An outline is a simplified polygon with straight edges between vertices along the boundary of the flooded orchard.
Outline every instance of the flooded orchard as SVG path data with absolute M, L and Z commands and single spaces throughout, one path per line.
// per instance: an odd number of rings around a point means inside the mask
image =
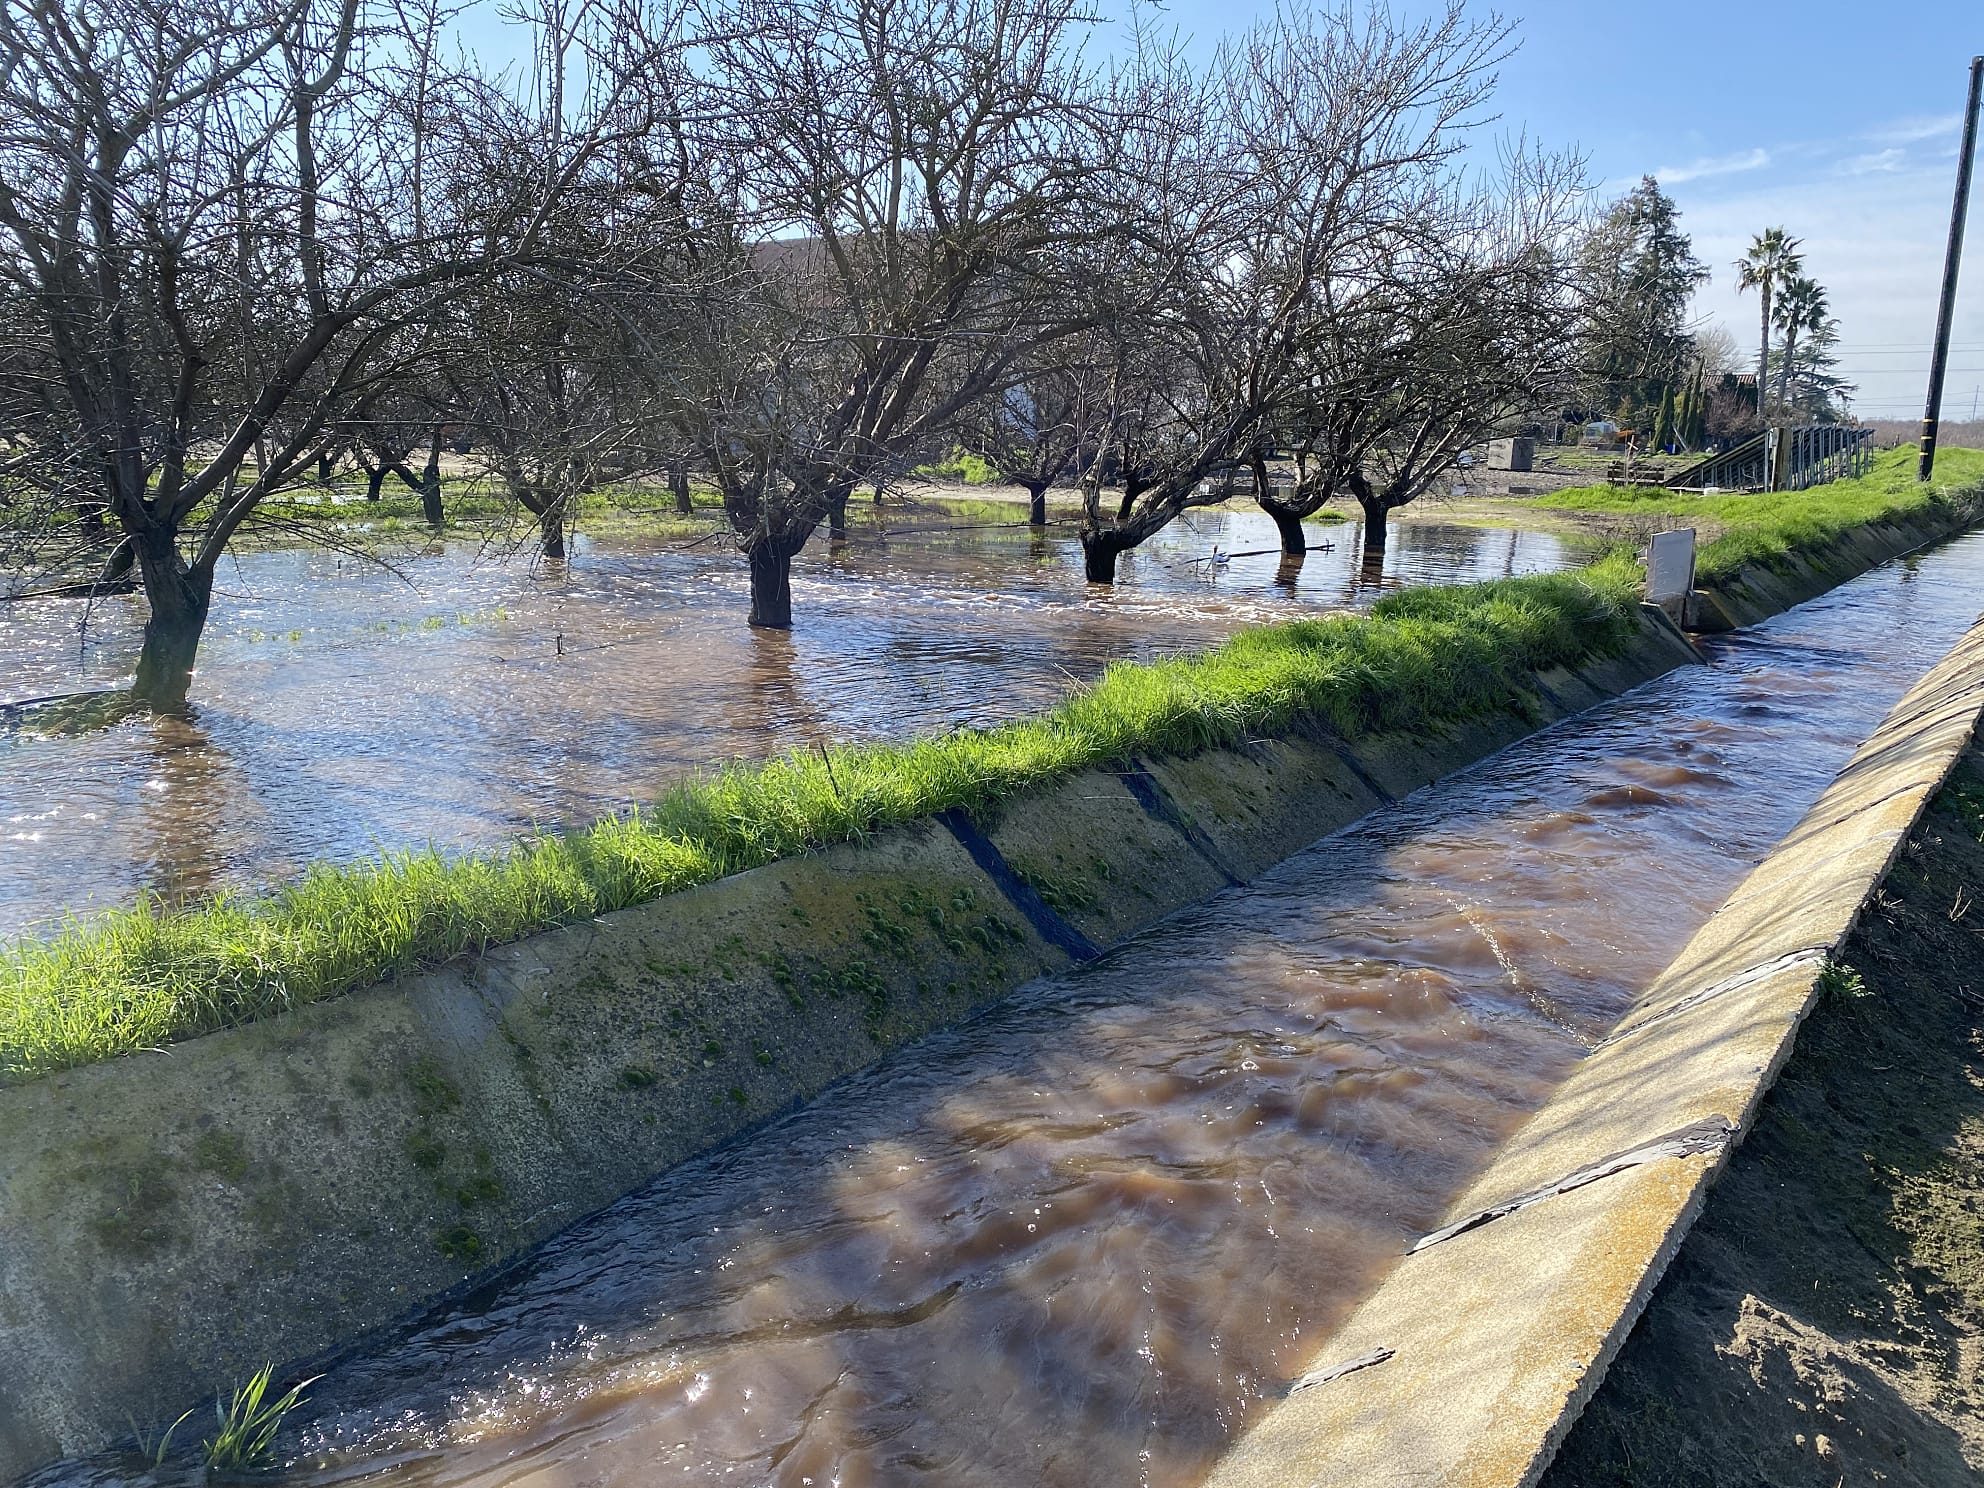
M 1358 524 L 1311 528 L 1312 551 L 1296 575 L 1280 570 L 1273 524 L 1257 511 L 1195 511 L 1126 559 L 1114 593 L 1083 585 L 1079 545 L 1064 528 L 1041 537 L 978 504 L 961 514 L 927 509 L 886 536 L 858 529 L 844 546 L 820 540 L 794 566 L 798 628 L 789 633 L 748 630 L 744 565 L 721 537 L 692 548 L 580 539 L 569 562 L 546 565 L 460 539 L 391 556 L 392 569 L 321 549 L 247 552 L 224 565 L 187 717 L 132 716 L 110 727 L 51 733 L 44 710 L 0 710 L 0 935 L 152 888 L 169 895 L 276 881 L 315 859 L 342 861 L 429 840 L 446 848 L 495 845 L 532 826 L 576 823 L 647 798 L 691 768 L 813 742 L 899 737 L 997 721 L 1049 704 L 1114 660 L 1200 648 L 1247 624 L 1369 603 L 1378 590 L 1360 580 Z M 144 613 L 140 599 L 0 603 L 0 651 L 14 660 L 0 703 L 127 682 Z M 1555 536 L 1419 522 L 1393 532 L 1382 584 L 1453 582 L 1558 569 L 1573 560 Z
M 1751 632 L 1713 641 L 1709 668 L 1686 668 L 1541 733 L 1306 850 L 1263 878 L 1174 917 L 1089 966 L 1039 981 L 963 1026 L 894 1055 L 803 1109 L 666 1176 L 548 1244 L 508 1274 L 330 1370 L 285 1435 L 288 1485 L 825 1484 L 1191 1485 L 1264 1404 L 1278 1397 L 1357 1303 L 1813 799 L 1900 694 L 1955 641 L 1984 605 L 1984 535 L 1876 571 Z M 117 1468 L 69 1465 L 38 1482 L 108 1483 Z

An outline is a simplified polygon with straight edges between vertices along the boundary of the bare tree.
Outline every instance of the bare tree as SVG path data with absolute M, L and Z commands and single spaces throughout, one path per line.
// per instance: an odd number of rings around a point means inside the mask
M 1092 312 L 1071 303 L 1060 276 L 1083 242 L 1109 230 L 1084 187 L 1100 172 L 1089 83 L 1068 42 L 1080 15 L 1069 0 L 1034 6 L 1013 0 L 715 0 L 705 19 L 713 137 L 740 208 L 727 294 L 710 303 L 679 342 L 694 380 L 679 402 L 751 568 L 751 624 L 789 627 L 791 560 L 823 521 L 839 526 L 853 487 L 954 432 L 967 409 L 1017 383 L 1029 351 L 1081 329 Z
M 1012 382 L 967 412 L 962 422 L 961 442 L 1006 480 L 1023 487 L 1029 494 L 1029 524 L 1038 529 L 1047 525 L 1046 491 L 1058 481 L 1084 468 L 1084 435 L 1093 429 L 1106 384 L 1093 337 L 1069 337 L 1042 348 L 1023 361 Z
M 1369 244 L 1355 272 L 1335 272 L 1327 294 L 1329 313 L 1317 320 L 1300 356 L 1306 371 L 1281 414 L 1279 442 L 1295 459 L 1297 479 L 1291 490 L 1270 487 L 1264 457 L 1255 455 L 1256 500 L 1277 522 L 1286 555 L 1303 551 L 1300 521 L 1337 495 L 1354 496 L 1364 513 L 1364 553 L 1373 560 L 1384 552 L 1388 514 L 1429 491 L 1475 444 L 1573 390 L 1577 289 L 1567 245 L 1575 219 L 1580 173 L 1574 161 L 1512 155 L 1501 178 L 1428 193 Z
M 465 309 L 473 321 L 477 356 L 463 359 L 446 372 L 453 407 L 474 450 L 470 460 L 501 481 L 503 490 L 536 525 L 541 555 L 562 559 L 580 495 L 611 467 L 616 476 L 630 473 L 624 457 L 636 420 L 627 394 L 639 386 L 639 354 L 610 317 L 579 315 L 556 287 L 540 284 L 476 296 Z
M 378 0 L 61 0 L 31 5 L 12 0 L 0 7 L 0 111 L 11 123 L 0 149 L 0 278 L 29 314 L 54 371 L 67 426 L 62 442 L 44 449 L 48 468 L 84 482 L 134 559 L 150 607 L 134 690 L 156 706 L 184 701 L 210 601 L 215 567 L 233 536 L 269 497 L 304 477 L 341 417 L 405 375 L 428 351 L 421 329 L 452 294 L 536 249 L 548 208 L 591 158 L 599 136 L 586 129 L 565 138 L 530 192 L 466 222 L 431 179 L 434 129 L 454 116 L 442 98 L 463 81 L 435 65 L 431 27 Z
M 1313 402 L 1318 375 L 1369 380 L 1368 368 L 1340 374 L 1316 361 L 1350 286 L 1382 275 L 1430 219 L 1427 203 L 1448 196 L 1457 156 L 1480 113 L 1509 32 L 1499 21 L 1474 22 L 1455 4 L 1437 19 L 1416 25 L 1398 23 L 1381 11 L 1285 12 L 1223 48 L 1208 96 L 1182 95 L 1163 122 L 1164 136 L 1145 140 L 1143 195 L 1161 210 L 1170 235 L 1154 244 L 1157 310 L 1122 330 L 1119 382 L 1104 441 L 1115 456 L 1097 464 L 1087 484 L 1082 537 L 1090 581 L 1110 582 L 1119 553 L 1147 539 L 1187 508 L 1227 498 L 1235 478 L 1274 449 L 1292 413 Z M 1101 486 L 1113 467 L 1122 471 L 1121 497 L 1110 507 Z
M 339 423 L 337 432 L 355 465 L 366 475 L 366 500 L 379 501 L 387 476 L 393 476 L 422 499 L 424 517 L 431 526 L 440 527 L 444 519 L 440 467 L 445 418 L 433 394 L 410 377 L 376 390 L 355 405 L 350 416 Z M 409 462 L 424 447 L 423 468 L 417 474 Z

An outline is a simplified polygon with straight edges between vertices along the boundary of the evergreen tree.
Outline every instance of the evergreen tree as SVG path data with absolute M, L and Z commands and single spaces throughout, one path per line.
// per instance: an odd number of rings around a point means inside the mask
M 1773 296 L 1786 282 L 1800 274 L 1803 258 L 1797 251 L 1801 241 L 1787 235 L 1783 227 L 1772 227 L 1757 235 L 1744 257 L 1736 263 L 1739 293 L 1754 288 L 1759 292 L 1761 304 L 1761 324 L 1757 373 L 1760 417 L 1763 411 L 1770 363 L 1770 331 L 1774 322 Z
M 1676 439 L 1675 427 L 1676 407 L 1672 385 L 1663 387 L 1654 430 L 1654 449 L 1665 451 Z
M 1610 207 L 1588 233 L 1580 249 L 1579 264 L 1586 309 L 1583 353 L 1588 407 L 1606 409 L 1624 405 L 1633 410 L 1635 427 L 1645 424 L 1665 389 L 1679 382 L 1694 347 L 1686 329 L 1688 307 L 1695 290 L 1709 280 L 1709 271 L 1694 255 L 1690 238 L 1679 227 L 1680 212 L 1650 175 Z
M 1786 348 L 1772 351 L 1771 368 L 1788 387 L 1788 404 L 1802 415 L 1818 422 L 1833 422 L 1843 418 L 1856 384 L 1832 371 L 1837 366 L 1838 320 L 1823 313 L 1819 318 L 1807 321 L 1803 339 L 1788 339 Z

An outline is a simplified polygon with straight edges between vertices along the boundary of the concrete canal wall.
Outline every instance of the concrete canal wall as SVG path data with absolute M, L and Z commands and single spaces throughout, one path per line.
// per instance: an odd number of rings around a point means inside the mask
M 1543 726 L 1697 658 L 1683 636 L 1650 608 L 1625 651 L 1608 662 L 1537 675 L 1531 705 L 1428 736 L 1286 737 L 1076 776 L 977 822 L 950 815 L 721 881 L 259 1023 L 0 1090 L 0 1480 L 113 1441 L 137 1423 L 170 1419 L 269 1361 L 291 1365 L 350 1344 L 473 1283 L 663 1170 L 736 1135 L 898 1046 L 1272 864 L 1383 803 L 1463 767 Z M 1859 572 L 1884 558 L 1885 542 L 1864 546 Z
M 1947 539 L 1976 525 L 1984 496 L 1967 491 L 1951 499 L 1930 503 L 1899 518 L 1866 524 L 1823 543 L 1802 547 L 1773 564 L 1750 563 L 1694 593 L 1685 618 L 1689 628 L 1699 632 L 1721 632 L 1753 624 L 1815 597 L 1887 561 Z
M 1984 624 L 1977 626 L 1899 703 L 1797 826 L 1736 890 L 1617 1027 L 1509 1143 L 1448 1216 L 1330 1339 L 1322 1358 L 1221 1463 L 1210 1488 L 1438 1483 L 1445 1488 L 1525 1488 L 1539 1480 L 1686 1237 L 1718 1172 L 1752 1125 L 1823 986 L 1828 964 L 1973 737 L 1984 702 Z
M 1555 720 L 1698 658 L 1682 635 L 1650 608 L 1624 653 L 1581 670 L 1539 674 L 1531 710 L 1479 718 L 1438 736 L 1292 737 L 1076 775 L 979 823 L 953 814 L 727 879 L 487 952 L 481 959 L 292 1010 L 262 1022 L 0 1090 L 0 1479 L 118 1438 L 136 1421 L 168 1419 L 268 1361 L 294 1362 L 350 1342 L 448 1294 L 670 1167 L 733 1136 L 906 1042 L 1278 862 L 1318 838 Z

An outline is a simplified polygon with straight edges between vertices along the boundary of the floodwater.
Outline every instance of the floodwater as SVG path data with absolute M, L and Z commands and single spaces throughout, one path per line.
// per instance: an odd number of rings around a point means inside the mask
M 661 1179 L 548 1244 L 512 1273 L 330 1371 L 284 1436 L 284 1484 L 499 1488 L 651 1485 L 1187 1485 L 1314 1358 L 1331 1333 L 1759 858 L 1797 819 L 1900 694 L 1953 643 L 1984 606 L 1984 535 L 1882 569 L 1750 633 L 1713 642 L 1713 666 L 1682 670 L 1546 732 L 1317 844 L 1262 879 L 1167 921 L 1090 966 L 1042 980 L 962 1026 L 898 1053 L 801 1110 Z M 44 1481 L 77 1484 L 111 1479 L 71 1467 Z
M 718 538 L 690 550 L 580 542 L 571 561 L 553 566 L 460 543 L 394 554 L 394 572 L 322 549 L 250 552 L 224 566 L 187 718 L 130 717 L 112 726 L 48 737 L 35 710 L 0 713 L 0 936 L 90 905 L 127 903 L 144 888 L 170 895 L 277 881 L 316 859 L 346 861 L 414 843 L 468 848 L 504 842 L 532 826 L 578 823 L 643 800 L 694 767 L 812 743 L 900 736 L 1004 719 L 1051 703 L 1112 661 L 1203 647 L 1242 625 L 1370 601 L 1376 590 L 1358 583 L 1359 526 L 1312 527 L 1313 551 L 1292 584 L 1276 583 L 1275 529 L 1258 511 L 1195 511 L 1125 561 L 1114 593 L 1086 587 L 1071 528 L 1035 541 L 1023 526 L 987 526 L 982 504 L 963 516 L 929 509 L 882 541 L 865 529 L 838 550 L 820 540 L 795 565 L 796 629 L 788 635 L 749 630 L 744 565 Z M 126 683 L 136 656 L 141 600 L 0 603 L 0 703 Z M 1560 568 L 1571 560 L 1554 536 L 1411 523 L 1393 531 L 1384 583 L 1444 583 Z

